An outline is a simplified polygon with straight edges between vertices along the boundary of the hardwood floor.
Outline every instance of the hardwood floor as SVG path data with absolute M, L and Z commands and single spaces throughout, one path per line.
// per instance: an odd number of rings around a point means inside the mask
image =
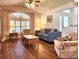
M 21 40 L 8 40 L 10 41 L 6 41 L 2 43 L 2 47 L 3 45 L 2 50 L 2 54 L 0 55 L 2 55 L 0 59 L 2 58 L 3 59 L 58 59 L 56 53 L 55 53 L 53 44 L 49 44 L 45 42 L 40 40 L 39 43 L 39 49 L 37 50 L 33 48 L 29 48 L 25 47 Z
M 0 41 L 0 59 L 2 59 L 2 54 L 1 51 L 2 53 L 1 48 L 2 46 Z

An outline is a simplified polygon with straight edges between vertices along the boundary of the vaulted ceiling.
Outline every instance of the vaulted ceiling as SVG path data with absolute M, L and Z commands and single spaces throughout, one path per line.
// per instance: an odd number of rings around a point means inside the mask
M 29 8 L 27 8 L 26 4 L 26 0 L 0 0 L 0 5 L 6 7 L 6 6 L 17 5 L 23 6 L 27 9 L 31 11 L 29 12 L 33 12 L 36 11 L 42 13 L 50 10 L 65 4 L 71 2 L 75 1 L 73 0 L 39 0 L 41 1 L 39 5 L 39 7 Z M 9 7 L 9 9 L 10 9 L 10 8 Z

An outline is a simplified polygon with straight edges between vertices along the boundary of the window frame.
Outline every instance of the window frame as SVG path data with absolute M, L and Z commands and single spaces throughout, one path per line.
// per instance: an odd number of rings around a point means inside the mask
M 22 29 L 22 27 L 25 27 L 26 30 L 26 27 L 29 27 L 30 30 L 30 20 L 13 20 L 15 25 L 13 32 L 16 32 L 16 27 L 20 27 L 20 32 L 24 31 Z M 20 26 L 16 26 L 16 21 L 20 21 Z M 21 21 L 25 21 L 25 26 L 21 26 Z M 26 26 L 26 21 L 29 21 L 29 26 Z M 9 32 L 11 27 L 12 29 L 12 26 L 9 26 Z M 11 19 L 10 21 L 9 19 L 9 25 L 10 23 Z

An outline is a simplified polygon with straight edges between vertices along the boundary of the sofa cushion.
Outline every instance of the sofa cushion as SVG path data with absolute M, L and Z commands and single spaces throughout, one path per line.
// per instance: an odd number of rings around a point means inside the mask
M 74 52 L 72 53 L 78 52 L 78 46 L 69 46 L 71 47 L 66 47 L 59 52 L 64 53 L 69 53 Z
M 67 46 L 65 47 L 70 46 L 77 46 L 78 45 L 78 41 L 64 41 L 64 46 Z
M 49 34 L 45 34 L 39 33 L 39 35 L 38 36 L 43 39 L 46 39 L 48 35 Z
M 61 32 L 52 32 L 47 35 L 52 36 L 53 34 L 55 38 L 55 36 L 58 37 L 56 36 L 60 37 L 61 36 Z

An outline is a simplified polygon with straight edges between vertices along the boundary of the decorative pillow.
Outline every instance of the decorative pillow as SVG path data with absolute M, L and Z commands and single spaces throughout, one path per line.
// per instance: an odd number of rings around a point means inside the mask
M 45 33 L 47 34 L 51 32 L 52 29 L 45 29 Z
M 59 30 L 55 29 L 54 28 L 54 32 L 57 32 Z
M 41 29 L 41 33 L 45 33 L 45 29 Z
M 72 40 L 73 41 L 78 40 L 78 33 L 76 32 L 74 32 L 68 35 L 72 37 L 71 41 Z

